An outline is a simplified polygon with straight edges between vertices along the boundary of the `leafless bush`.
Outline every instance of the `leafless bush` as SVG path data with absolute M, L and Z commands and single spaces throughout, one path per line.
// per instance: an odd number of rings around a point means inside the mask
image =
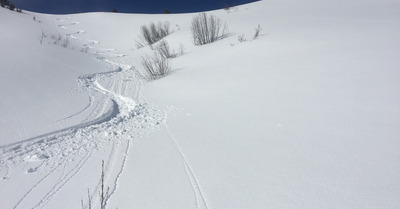
M 262 29 L 260 25 L 260 23 L 256 29 L 255 28 L 255 33 L 253 37 L 253 40 L 257 39 L 259 36 L 259 34 Z
M 52 34 L 50 38 L 53 40 L 53 44 L 55 45 L 59 45 L 61 40 L 62 40 L 62 36 L 59 34 L 60 35 L 56 35 Z
M 90 47 L 86 46 L 82 48 L 81 49 L 80 51 L 84 53 L 88 53 L 89 49 L 89 48 Z
M 150 35 L 151 41 L 153 41 L 153 43 L 157 42 L 157 41 L 162 39 L 163 36 L 162 35 L 161 30 L 163 29 L 158 29 L 160 28 L 155 25 L 157 24 L 152 23 L 149 25 Z
M 229 13 L 230 13 L 230 7 L 228 3 L 225 3 L 224 7 L 222 8 Z
M 159 54 L 168 59 L 169 58 L 174 58 L 176 57 L 176 53 L 170 49 L 168 42 L 164 40 L 161 40 L 157 46 L 156 45 L 156 50 Z
M 167 21 L 163 23 L 159 22 L 158 24 L 158 28 L 161 35 L 161 38 L 165 37 L 172 33 L 171 29 L 170 28 L 170 23 Z
M 107 204 L 110 196 L 109 192 L 109 188 L 108 186 L 106 190 L 105 187 L 104 182 L 105 178 L 104 161 L 103 159 L 102 164 L 101 182 L 101 190 L 99 191 L 100 203 L 100 208 L 102 209 L 106 209 Z M 88 201 L 87 205 L 89 209 L 92 209 L 92 198 L 91 200 L 89 189 L 88 190 Z M 85 209 L 84 204 L 84 202 L 81 198 L 81 205 L 82 209 Z
M 143 67 L 144 72 L 140 73 L 141 72 L 138 72 L 142 78 L 143 78 L 149 81 L 151 80 L 155 80 L 165 76 L 170 72 L 170 65 L 169 60 L 158 52 L 155 52 L 153 56 L 152 57 L 148 56 L 142 57 L 142 61 L 141 63 Z
M 240 35 L 238 36 L 238 40 L 239 42 L 243 42 L 247 41 L 244 34 L 242 35 Z
M 46 33 L 45 35 L 44 31 L 42 31 L 40 39 L 40 44 L 42 45 L 44 38 L 47 38 Z
M 226 36 L 227 30 L 226 24 L 222 25 L 222 24 L 219 18 L 218 18 L 213 15 L 207 16 L 207 14 L 205 13 L 200 13 L 199 15 L 194 17 L 192 20 L 191 30 L 192 32 L 193 38 L 195 45 L 202 45 L 214 42 Z
M 154 39 L 154 35 L 153 37 L 149 28 L 147 26 L 143 25 L 142 27 L 141 25 L 141 36 L 142 36 L 141 38 L 145 40 L 147 43 L 148 44 L 150 45 L 154 43 L 153 41 Z
M 167 21 L 165 22 L 160 22 L 156 25 L 155 23 L 150 23 L 148 27 L 145 25 L 141 26 L 141 33 L 139 37 L 139 40 L 135 41 L 137 42 L 136 44 L 138 48 L 142 47 L 145 45 L 151 45 L 160 40 L 171 33 L 170 26 L 169 22 Z
M 99 193 L 100 197 L 101 209 L 106 209 L 107 202 L 109 199 L 109 188 L 108 186 L 106 190 L 105 191 L 104 178 L 104 159 L 102 162 L 102 166 L 101 183 L 101 191 Z
M 60 34 L 56 35 L 52 34 L 51 36 L 50 34 L 50 39 L 54 41 L 52 42 L 54 45 L 58 45 L 63 47 L 65 48 L 69 47 L 70 43 L 69 36 L 64 37 L 61 35 Z M 44 38 L 48 38 L 47 37 L 44 33 L 43 31 L 42 33 L 40 41 L 41 45 L 42 43 Z
M 67 36 L 66 39 L 63 40 L 61 44 L 62 47 L 67 48 L 68 47 L 70 42 L 69 43 L 69 39 Z
M 139 40 L 135 40 L 135 44 L 137 48 L 138 49 L 143 48 L 146 44 L 147 42 L 141 37 L 139 37 Z
M 87 196 L 88 200 L 87 206 L 88 204 L 88 209 L 92 209 L 92 201 L 91 203 L 92 200 L 90 196 L 90 192 L 88 188 Z M 84 204 L 84 202 L 81 198 L 81 205 L 82 209 L 85 209 Z

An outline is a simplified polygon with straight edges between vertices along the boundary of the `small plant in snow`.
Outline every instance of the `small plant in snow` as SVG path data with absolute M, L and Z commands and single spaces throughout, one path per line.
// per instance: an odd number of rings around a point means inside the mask
M 138 72 L 140 77 L 141 77 L 148 81 L 155 80 L 165 76 L 170 72 L 170 65 L 169 60 L 158 52 L 155 52 L 152 57 L 148 56 L 142 57 L 142 61 L 141 63 L 143 67 L 144 72 L 140 73 L 141 72 Z
M 92 209 L 92 200 L 90 196 L 90 192 L 88 188 L 87 192 L 88 204 L 87 202 L 88 208 L 88 209 Z M 85 209 L 84 204 L 84 202 L 81 198 L 81 205 L 82 209 Z
M 14 11 L 16 8 L 14 4 L 12 4 L 14 3 L 8 0 L 0 0 L 0 6 L 3 7 L 10 9 L 12 11 Z M 23 11 L 21 10 L 20 10 L 21 12 Z
M 42 31 L 40 39 L 40 44 L 42 45 L 44 38 L 48 38 L 47 37 L 44 32 L 45 31 Z
M 146 45 L 151 45 L 165 37 L 171 33 L 170 27 L 170 23 L 166 21 L 167 22 L 160 22 L 156 25 L 154 22 L 149 24 L 149 26 L 145 25 L 141 26 L 141 35 L 140 33 L 139 39 L 136 44 L 138 48 L 142 47 Z
M 61 44 L 62 47 L 67 48 L 68 47 L 70 42 L 69 43 L 69 39 L 67 36 L 66 39 L 65 38 Z
M 219 18 L 218 18 L 213 15 L 207 16 L 207 14 L 205 13 L 200 13 L 199 15 L 195 16 L 192 20 L 191 28 L 193 39 L 195 45 L 202 45 L 214 42 L 226 36 L 227 32 L 227 28 L 226 24 L 222 25 L 222 24 Z
M 238 40 L 239 42 L 243 42 L 247 41 L 244 34 L 242 35 L 240 35 L 238 36 Z
M 89 49 L 89 48 L 90 47 L 87 46 L 83 47 L 80 51 L 84 53 L 88 53 Z
M 230 13 L 230 7 L 228 3 L 225 3 L 224 7 L 222 8 L 226 11 L 228 12 L 226 13 Z
M 67 35 L 64 39 L 63 36 L 59 34 L 57 35 L 52 34 L 50 37 L 51 41 L 52 40 L 54 41 L 52 42 L 54 45 L 58 45 L 64 47 L 64 48 L 68 48 L 70 44 L 70 41 L 68 36 Z M 48 37 L 43 33 L 45 32 L 42 32 L 42 37 L 41 35 L 40 43 L 42 44 L 43 39 Z
M 161 40 L 156 47 L 156 51 L 161 55 L 168 59 L 169 58 L 175 58 L 176 56 L 175 52 L 171 51 L 169 45 L 167 41 L 163 40 Z
M 104 161 L 103 159 L 102 164 L 101 183 L 101 187 L 99 193 L 100 209 L 106 209 L 107 204 L 110 196 L 109 191 L 109 187 L 105 188 L 104 182 L 105 178 Z M 87 207 L 88 209 L 92 209 L 92 198 L 91 200 L 89 189 L 88 190 L 88 198 Z M 81 203 L 82 209 L 85 209 L 83 200 L 81 200 Z
M 262 29 L 260 25 L 260 23 L 256 29 L 255 28 L 255 33 L 253 37 L 253 40 L 257 39 L 259 36 Z
M 62 36 L 60 35 L 55 35 L 53 34 L 49 37 L 53 40 L 53 44 L 55 45 L 59 45 L 61 40 L 62 40 Z
M 136 43 L 135 44 L 137 49 L 138 49 L 142 48 L 146 45 L 144 40 L 140 37 L 139 36 L 139 40 L 135 40 Z

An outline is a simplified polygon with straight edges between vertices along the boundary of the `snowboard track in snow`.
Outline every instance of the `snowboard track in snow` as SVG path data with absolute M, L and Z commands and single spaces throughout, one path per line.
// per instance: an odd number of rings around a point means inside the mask
M 0 170 L 6 170 L 6 173 L 1 172 L 0 181 L 5 181 L 13 176 L 9 174 L 16 167 L 22 167 L 27 170 L 25 175 L 39 171 L 44 172 L 43 177 L 36 181 L 15 204 L 12 208 L 22 208 L 27 200 L 37 203 L 28 207 L 35 208 L 44 208 L 60 190 L 73 180 L 95 151 L 101 149 L 103 145 L 109 143 L 113 143 L 113 150 L 109 157 L 106 169 L 110 180 L 113 184 L 109 198 L 117 189 L 119 179 L 124 170 L 132 140 L 148 133 L 165 121 L 165 115 L 164 111 L 153 108 L 139 101 L 140 96 L 141 84 L 135 76 L 133 66 L 123 64 L 116 59 L 126 56 L 121 54 L 109 54 L 116 49 L 98 49 L 94 46 L 100 41 L 80 39 L 74 35 L 86 33 L 82 30 L 71 29 L 67 26 L 76 25 L 80 23 L 69 17 L 55 19 L 66 24 L 57 25 L 62 29 L 75 32 L 67 33 L 66 35 L 83 43 L 82 46 L 90 46 L 97 58 L 112 66 L 112 71 L 80 76 L 77 80 L 88 95 L 90 104 L 82 110 L 61 120 L 66 120 L 86 111 L 92 111 L 80 124 L 24 140 L 16 143 L 0 146 Z M 55 184 L 49 187 L 48 192 L 38 200 L 38 195 L 33 195 L 39 187 L 46 187 L 44 184 L 50 176 L 56 175 L 61 172 L 61 176 Z M 123 151 L 122 155 L 115 154 L 116 143 L 125 145 Z M 111 174 L 111 166 L 117 161 L 121 163 L 116 174 Z M 133 88 L 132 94 L 127 96 L 127 89 Z M 97 186 L 92 195 L 98 194 Z M 110 89 L 106 86 L 115 86 Z M 39 166 L 35 166 L 39 162 Z
M 178 152 L 181 157 L 182 161 L 183 162 L 185 171 L 194 193 L 195 197 L 195 201 L 197 209 L 200 209 L 200 202 L 202 202 L 204 208 L 208 209 L 209 207 L 201 187 L 199 183 L 199 181 L 194 172 L 181 148 L 178 143 L 168 126 L 167 122 L 164 123 L 164 124 L 167 131 L 169 137 L 173 143 L 175 148 Z

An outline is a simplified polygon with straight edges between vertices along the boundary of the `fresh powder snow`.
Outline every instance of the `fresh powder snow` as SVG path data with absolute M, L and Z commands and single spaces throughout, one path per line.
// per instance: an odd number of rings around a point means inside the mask
M 102 165 L 104 160 L 104 185 L 108 187 L 107 208 L 163 208 L 202 209 L 287 208 L 322 209 L 352 208 L 400 209 L 400 2 L 396 0 L 334 0 L 265 0 L 224 10 L 208 11 L 228 26 L 227 36 L 211 44 L 194 46 L 191 31 L 191 21 L 198 13 L 150 15 L 144 14 L 88 13 L 64 15 L 43 14 L 26 11 L 19 13 L 0 7 L 0 209 L 41 208 L 57 209 L 86 208 L 99 208 L 100 200 Z M 173 32 L 164 39 L 178 56 L 170 59 L 172 70 L 166 77 L 147 82 L 140 75 L 142 57 L 153 54 L 154 46 L 137 47 L 141 25 L 168 21 Z M 255 40 L 254 35 L 258 26 L 262 29 Z

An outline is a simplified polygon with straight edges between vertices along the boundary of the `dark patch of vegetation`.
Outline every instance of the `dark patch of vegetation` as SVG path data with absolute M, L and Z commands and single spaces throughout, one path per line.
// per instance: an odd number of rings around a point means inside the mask
M 192 23 L 191 28 L 193 39 L 195 45 L 202 45 L 212 43 L 216 41 L 225 37 L 226 37 L 227 33 L 227 28 L 226 24 L 222 24 L 220 19 L 213 15 L 207 16 L 207 14 L 205 13 L 200 13 L 200 14 L 196 16 L 192 19 Z
M 138 48 L 142 47 L 146 45 L 151 45 L 155 43 L 168 35 L 172 32 L 170 28 L 170 23 L 166 21 L 167 22 L 160 22 L 157 24 L 153 23 L 155 22 L 150 23 L 147 27 L 146 25 L 141 26 L 141 33 L 139 37 L 139 41 L 136 41 L 136 46 L 137 44 Z
M 0 0 L 0 5 L 1 7 L 10 9 L 12 11 L 22 12 L 22 10 L 16 7 L 11 1 L 7 0 Z

